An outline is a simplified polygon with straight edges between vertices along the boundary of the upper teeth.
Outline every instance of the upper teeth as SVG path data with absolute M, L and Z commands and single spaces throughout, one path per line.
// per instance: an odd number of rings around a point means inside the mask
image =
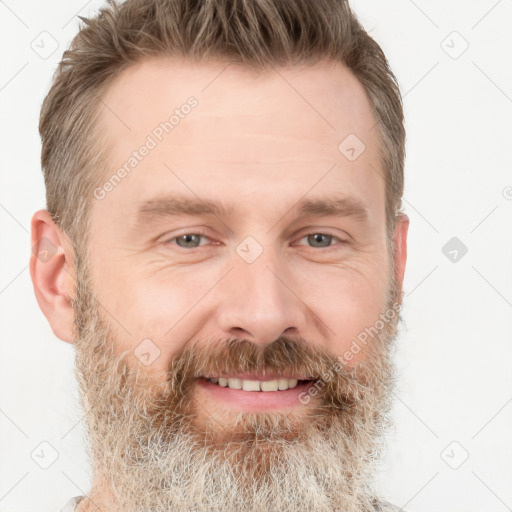
M 280 379 L 269 381 L 245 380 L 234 378 L 226 378 L 221 377 L 217 378 L 209 378 L 208 380 L 223 387 L 228 387 L 234 389 L 242 389 L 245 391 L 272 391 L 285 390 L 296 387 L 298 383 L 298 379 Z

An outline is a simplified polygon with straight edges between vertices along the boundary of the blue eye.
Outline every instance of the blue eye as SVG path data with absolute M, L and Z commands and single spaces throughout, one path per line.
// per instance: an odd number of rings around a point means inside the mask
M 337 240 L 343 242 L 343 241 L 333 235 L 317 232 L 319 233 L 313 233 L 303 236 L 301 240 L 305 238 L 309 241 L 307 242 L 315 244 L 320 243 L 320 246 L 316 245 L 313 245 L 313 248 L 327 248 L 332 247 L 332 241 Z
M 188 248 L 196 248 L 201 244 L 197 243 L 200 238 L 208 238 L 201 233 L 185 233 L 187 234 L 180 235 L 171 239 L 166 242 L 169 243 L 176 241 L 176 243 L 179 247 L 187 249 Z M 179 245 L 181 244 L 177 242 L 183 242 L 184 245 Z
M 314 244 L 309 246 L 311 248 L 324 249 L 328 249 L 334 246 L 333 242 L 337 241 L 342 244 L 348 243 L 348 242 L 328 233 L 317 232 L 313 232 L 300 238 L 299 240 L 307 239 L 309 244 Z M 201 239 L 211 240 L 207 236 L 200 232 L 192 233 L 193 232 L 180 235 L 167 240 L 165 244 L 174 244 L 183 249 L 194 249 L 206 244 L 200 243 Z

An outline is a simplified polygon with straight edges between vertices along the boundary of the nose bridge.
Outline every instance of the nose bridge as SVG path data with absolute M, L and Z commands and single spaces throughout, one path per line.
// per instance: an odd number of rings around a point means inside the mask
M 255 342 L 270 343 L 281 336 L 288 329 L 302 331 L 305 305 L 297 296 L 290 281 L 290 274 L 287 270 L 284 258 L 272 247 L 261 247 L 259 256 L 255 252 L 257 247 L 253 240 L 247 240 L 238 246 L 233 270 L 226 276 L 225 289 L 223 295 L 225 299 L 222 303 L 219 319 L 221 329 L 230 335 L 241 336 Z

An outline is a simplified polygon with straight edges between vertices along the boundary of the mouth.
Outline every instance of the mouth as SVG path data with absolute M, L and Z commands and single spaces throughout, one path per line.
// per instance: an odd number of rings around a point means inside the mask
M 226 377 L 211 377 L 206 379 L 206 380 L 221 387 L 252 392 L 271 392 L 284 391 L 295 388 L 313 380 L 313 379 L 290 378 L 282 377 L 271 379 L 254 378 Z
M 309 388 L 315 383 L 317 379 L 276 376 L 265 376 L 245 375 L 236 375 L 234 376 L 220 376 L 200 377 L 196 381 L 200 389 L 207 393 L 207 400 L 213 400 L 233 408 L 253 411 L 297 407 L 309 402 L 303 399 Z

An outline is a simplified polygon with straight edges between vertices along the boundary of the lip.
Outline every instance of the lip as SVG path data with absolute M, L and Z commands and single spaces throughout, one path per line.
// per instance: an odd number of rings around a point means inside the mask
M 248 391 L 233 389 L 227 387 L 223 387 L 208 381 L 206 378 L 200 378 L 195 381 L 198 386 L 207 396 L 208 401 L 214 400 L 234 409 L 243 409 L 249 411 L 280 410 L 304 405 L 299 399 L 299 395 L 305 392 L 314 384 L 315 380 L 300 383 L 294 388 L 282 391 Z

